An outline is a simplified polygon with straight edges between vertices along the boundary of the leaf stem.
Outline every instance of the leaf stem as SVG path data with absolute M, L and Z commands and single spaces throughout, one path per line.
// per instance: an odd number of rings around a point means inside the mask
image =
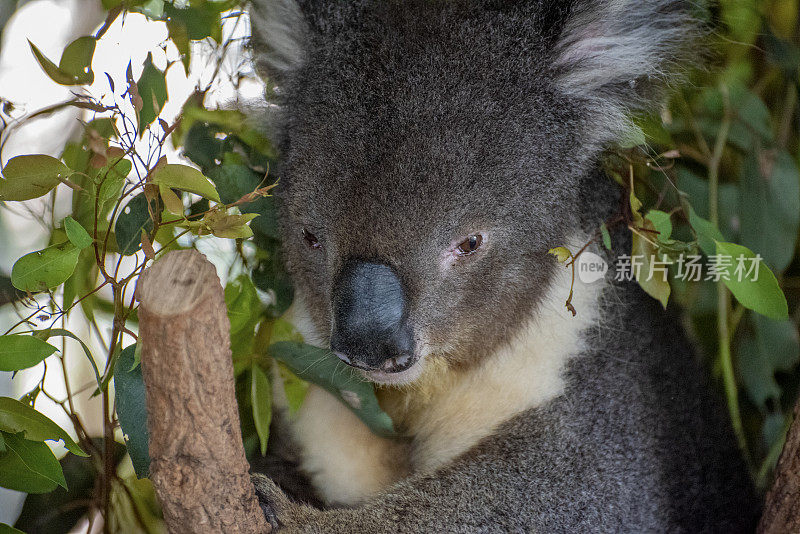
M 732 426 L 742 453 L 750 465 L 749 454 L 743 428 L 738 397 L 738 391 L 731 351 L 731 335 L 729 329 L 729 318 L 730 296 L 724 283 L 717 282 L 717 311 L 718 355 L 722 372 L 727 403 Z M 710 220 L 715 227 L 719 227 L 719 172 L 721 161 L 731 127 L 731 117 L 727 87 L 723 85 L 721 89 L 724 103 L 724 116 L 715 143 L 708 170 L 709 190 L 709 210 Z

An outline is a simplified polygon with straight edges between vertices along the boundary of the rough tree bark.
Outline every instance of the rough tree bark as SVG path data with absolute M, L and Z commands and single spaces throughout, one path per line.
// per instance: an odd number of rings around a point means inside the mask
M 766 497 L 764 509 L 757 531 L 760 534 L 783 534 L 800 532 L 800 400 L 798 400 L 794 412 L 794 420 L 787 434 L 785 444 L 777 465 L 775 479 L 771 488 Z
M 150 440 L 151 478 L 163 508 L 165 521 L 170 532 L 264 534 L 270 530 L 256 498 L 243 448 L 237 407 L 229 339 L 229 326 L 222 287 L 213 266 L 198 251 L 172 251 L 141 274 L 137 288 L 142 349 L 141 362 L 146 391 Z

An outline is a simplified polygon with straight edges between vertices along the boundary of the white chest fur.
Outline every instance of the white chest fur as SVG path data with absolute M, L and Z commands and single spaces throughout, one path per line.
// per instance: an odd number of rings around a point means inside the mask
M 562 269 L 528 325 L 512 342 L 479 365 L 464 371 L 449 373 L 440 387 L 427 390 L 424 400 L 409 398 L 404 403 L 413 407 L 404 414 L 404 426 L 412 437 L 411 441 L 402 443 L 378 437 L 371 433 L 354 414 L 326 391 L 312 386 L 303 405 L 291 422 L 292 434 L 300 449 L 301 464 L 323 499 L 330 504 L 354 504 L 372 495 L 411 472 L 435 469 L 466 451 L 495 430 L 497 426 L 521 412 L 544 403 L 561 394 L 564 389 L 563 371 L 567 361 L 581 351 L 581 332 L 597 320 L 599 293 L 603 286 L 602 280 L 584 285 L 576 276 L 573 301 L 578 316 L 572 317 L 564 305 L 570 286 L 570 269 Z M 319 341 L 302 309 L 294 307 L 292 320 L 309 343 Z M 280 404 L 281 388 L 276 388 L 276 403 Z M 410 387 L 404 395 L 414 395 L 415 390 Z

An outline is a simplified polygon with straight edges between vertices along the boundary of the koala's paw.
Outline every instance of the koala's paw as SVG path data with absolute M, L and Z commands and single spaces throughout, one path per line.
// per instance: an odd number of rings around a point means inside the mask
M 270 524 L 274 533 L 282 524 L 278 519 L 278 514 L 282 512 L 288 503 L 288 500 L 281 490 L 267 477 L 261 474 L 251 474 L 251 480 L 255 487 L 255 491 L 261 508 L 267 520 Z

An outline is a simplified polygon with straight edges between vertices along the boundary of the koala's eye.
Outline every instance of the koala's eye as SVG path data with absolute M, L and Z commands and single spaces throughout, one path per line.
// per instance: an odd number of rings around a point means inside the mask
M 309 247 L 315 249 L 321 247 L 321 242 L 320 244 L 316 236 L 307 229 L 303 228 L 302 232 L 304 240 Z
M 479 234 L 474 235 L 470 235 L 456 247 L 456 253 L 461 256 L 465 256 L 474 253 L 481 245 L 483 241 L 483 236 Z

